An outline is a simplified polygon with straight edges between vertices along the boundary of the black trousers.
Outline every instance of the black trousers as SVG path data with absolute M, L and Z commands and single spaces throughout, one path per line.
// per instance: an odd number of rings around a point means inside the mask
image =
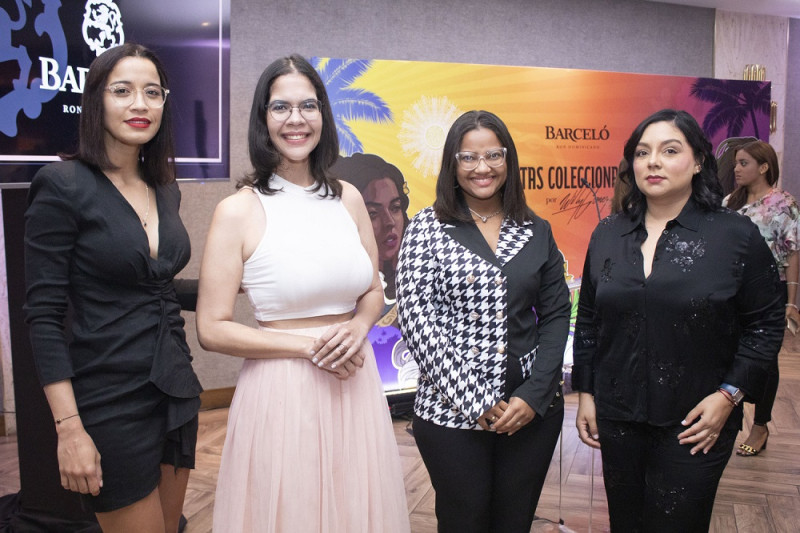
M 533 421 L 510 437 L 487 431 L 454 429 L 433 424 L 415 416 L 413 422 L 414 437 L 436 492 L 436 512 L 439 533 L 484 533 L 488 532 L 509 533 L 529 533 L 549 465 L 560 433 L 564 415 L 563 399 L 560 393 L 542 418 L 537 414 Z
M 770 367 L 765 388 L 764 394 L 761 400 L 755 403 L 754 416 L 754 423 L 761 425 L 766 425 L 771 419 L 771 415 L 777 393 L 779 382 L 779 370 L 777 358 L 776 358 L 773 365 Z
M 598 430 L 600 438 L 604 480 L 608 502 L 611 531 L 622 533 L 646 532 L 651 533 L 708 533 L 717 488 L 723 471 L 730 457 L 738 430 L 736 424 L 728 422 L 719 435 L 717 442 L 707 454 L 700 452 L 693 456 L 689 453 L 693 445 L 679 445 L 677 435 L 686 429 L 682 426 L 658 427 L 644 423 L 622 422 L 598 419 Z M 740 416 L 735 410 L 731 417 Z
M 766 425 L 771 419 L 772 409 L 776 398 L 779 381 L 779 369 L 777 356 L 769 370 L 763 397 L 755 403 L 754 416 L 754 423 L 761 425 Z M 788 301 L 788 297 L 786 289 L 786 282 L 782 283 L 784 289 L 781 294 L 784 294 L 784 304 Z

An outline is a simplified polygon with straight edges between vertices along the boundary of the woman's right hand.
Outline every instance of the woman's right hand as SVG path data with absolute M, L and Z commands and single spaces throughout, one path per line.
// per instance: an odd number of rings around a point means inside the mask
M 97 496 L 103 485 L 100 455 L 96 448 L 92 439 L 85 430 L 79 418 L 65 420 L 57 426 L 58 442 L 57 453 L 62 487 L 70 491 Z
M 579 392 L 579 404 L 576 416 L 576 424 L 580 440 L 589 446 L 598 449 L 601 447 L 597 428 L 595 404 L 593 397 L 590 393 Z

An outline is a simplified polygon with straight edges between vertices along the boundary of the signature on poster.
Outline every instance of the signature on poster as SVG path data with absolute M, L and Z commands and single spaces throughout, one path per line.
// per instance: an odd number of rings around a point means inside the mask
M 587 210 L 595 211 L 595 200 L 587 188 L 582 188 L 575 191 L 570 191 L 559 197 L 547 200 L 547 204 L 556 203 L 556 210 L 552 212 L 553 215 L 568 214 L 567 224 L 583 216 Z M 604 213 L 604 206 L 610 202 L 609 196 L 598 195 L 597 200 L 599 204 L 600 211 Z

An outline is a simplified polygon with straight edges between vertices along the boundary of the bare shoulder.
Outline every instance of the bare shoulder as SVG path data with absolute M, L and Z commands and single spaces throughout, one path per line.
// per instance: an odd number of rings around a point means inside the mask
M 259 200 L 256 193 L 250 188 L 243 188 L 219 202 L 215 210 L 214 218 L 218 220 L 222 220 L 230 222 L 241 222 L 251 217 L 254 211 L 261 208 Z
M 355 212 L 359 209 L 364 207 L 364 201 L 361 194 L 355 186 L 348 182 L 343 180 L 339 180 L 342 186 L 342 193 L 341 198 L 343 203 L 351 212 Z

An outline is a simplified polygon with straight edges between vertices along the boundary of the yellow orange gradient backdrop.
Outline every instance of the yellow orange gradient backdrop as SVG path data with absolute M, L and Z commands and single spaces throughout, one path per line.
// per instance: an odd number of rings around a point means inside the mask
M 369 91 L 385 101 L 393 113 L 393 122 L 376 123 L 363 120 L 347 121 L 348 125 L 363 145 L 363 152 L 377 154 L 400 169 L 408 182 L 410 200 L 409 217 L 433 202 L 443 140 L 450 125 L 462 112 L 481 108 L 495 113 L 507 124 L 517 148 L 529 205 L 552 224 L 557 243 L 569 262 L 569 274 L 579 278 L 589 237 L 598 220 L 592 194 L 571 175 L 573 167 L 613 170 L 613 177 L 621 159 L 624 142 L 638 123 L 650 113 L 666 107 L 685 109 L 701 121 L 710 106 L 689 96 L 690 86 L 697 78 L 558 69 L 423 62 L 375 60 L 367 71 L 352 83 L 351 87 Z M 609 215 L 613 181 L 607 181 L 597 191 L 602 216 Z M 570 129 L 589 140 L 563 138 Z M 564 171 L 568 177 L 557 182 L 549 178 Z

